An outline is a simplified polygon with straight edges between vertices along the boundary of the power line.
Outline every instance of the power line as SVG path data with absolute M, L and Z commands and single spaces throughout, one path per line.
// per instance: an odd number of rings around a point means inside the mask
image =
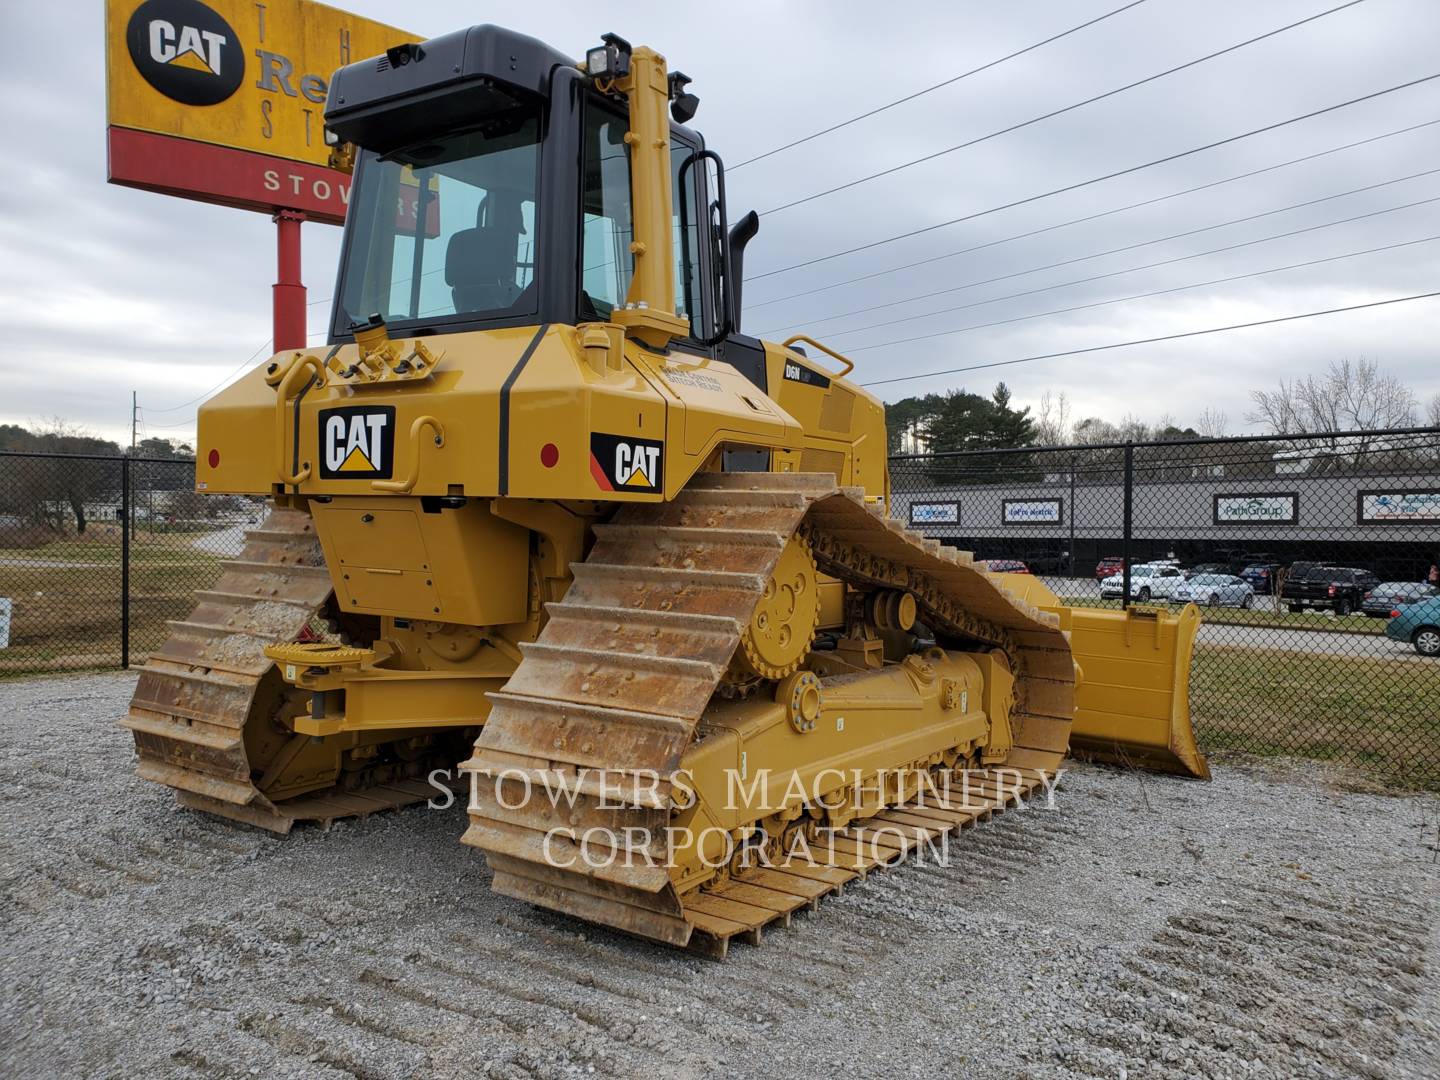
M 223 387 L 258 359 L 263 352 L 268 348 L 271 342 L 267 339 L 251 356 L 214 386 L 208 390 L 189 400 L 178 405 L 160 409 L 149 410 L 158 414 L 177 411 L 199 402 L 207 398 L 212 394 Z
M 763 212 L 763 216 L 777 213 L 944 156 L 1013 132 L 1156 81 L 1356 5 L 1365 0 L 1346 0 L 1339 5 L 1168 69 L 1052 111 L 860 178 L 791 201 Z
M 1181 159 L 1371 100 L 1440 78 L 1438 72 L 1263 126 L 1232 136 L 1136 165 L 938 223 L 901 233 L 763 273 L 745 280 L 753 281 L 860 252 L 1030 203 Z
M 930 317 L 998 302 L 1047 292 L 1062 288 L 1173 264 L 1205 256 L 1248 247 L 1278 239 L 1310 232 L 1440 201 L 1440 196 L 1430 198 L 1347 218 L 1210 250 L 1139 266 L 984 300 L 937 310 L 922 314 L 837 332 L 829 336 L 834 337 Z M 909 341 L 948 335 L 954 331 L 945 331 L 903 339 Z
M 1418 239 L 1394 243 L 1346 253 L 1288 264 L 1263 270 L 1228 276 L 1190 284 L 1145 292 L 1136 294 L 967 326 L 949 330 L 934 336 L 943 336 L 1006 325 L 1101 307 L 1259 277 L 1281 272 L 1324 264 L 1440 240 L 1440 233 Z M 850 350 L 855 351 L 878 347 L 889 342 Z
M 939 255 L 917 260 L 884 270 L 876 271 L 757 303 L 747 303 L 745 310 L 749 311 L 895 273 L 1039 235 L 1077 224 L 1085 223 L 1266 173 L 1439 124 L 1440 118 L 1398 129 L 1218 180 L 1132 203 Z
M 181 404 L 163 409 L 149 410 L 158 413 L 173 412 L 201 402 L 229 384 L 233 379 L 247 369 L 271 346 L 272 342 L 269 339 L 228 375 L 208 390 Z M 328 336 L 328 330 L 309 334 L 307 338 L 307 346 L 311 339 Z M 183 423 L 173 425 L 154 425 L 172 427 L 185 426 Z
M 842 318 L 972 289 L 985 285 L 1075 264 L 1199 234 L 1297 209 L 1439 173 L 1440 167 L 1320 198 L 1289 205 L 1280 208 L 1158 238 L 975 281 L 960 285 L 775 328 L 761 333 L 775 334 L 799 326 L 812 326 Z M 1047 286 L 1043 288 L 978 302 L 988 303 L 1167 265 L 1172 263 L 1251 246 L 1435 201 L 1426 199 L 1330 222 L 1315 225 L 1122 270 Z M 902 322 L 977 305 L 962 305 L 893 321 Z M 834 337 L 872 327 L 871 326 L 828 332 Z M 872 326 L 892 325 L 888 322 Z
M 1018 50 L 935 84 L 760 154 L 729 167 L 732 172 L 749 164 L 767 158 L 898 106 L 1014 59 L 1092 26 L 1139 5 L 1146 0 L 1133 0 L 1120 7 Z
M 1072 356 L 1156 343 L 1287 322 L 1396 304 L 1430 298 L 1440 297 L 1440 291 L 1435 291 L 1317 311 L 1204 329 L 1070 350 L 1066 350 L 1014 359 L 870 381 L 860 385 L 873 386 L 1014 365 L 1041 360 Z M 898 341 L 882 343 L 887 346 L 902 343 Z M 884 347 L 879 345 L 865 348 Z

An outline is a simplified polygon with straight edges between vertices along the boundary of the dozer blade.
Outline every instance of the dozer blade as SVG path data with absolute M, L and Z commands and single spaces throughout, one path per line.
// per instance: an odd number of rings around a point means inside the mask
M 1123 611 L 1066 606 L 1034 576 L 1006 574 L 1006 585 L 1036 606 L 1059 614 L 1062 628 L 1070 632 L 1072 650 L 1081 674 L 1071 735 L 1072 752 L 1091 759 L 1208 780 L 1210 769 L 1196 742 L 1189 710 L 1189 672 L 1201 613 L 1190 603 L 1177 614 L 1141 607 Z

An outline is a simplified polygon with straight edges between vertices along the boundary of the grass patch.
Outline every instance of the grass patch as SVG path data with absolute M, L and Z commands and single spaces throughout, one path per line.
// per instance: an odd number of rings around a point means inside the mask
M 122 539 L 116 526 L 111 532 L 88 533 L 83 537 L 69 536 L 37 547 L 21 548 L 0 548 L 0 581 L 6 581 L 12 571 L 25 568 L 26 564 L 43 563 L 70 563 L 82 567 L 92 567 L 96 564 L 119 566 L 122 555 Z M 186 565 L 202 559 L 219 557 L 194 547 L 195 535 L 152 534 L 142 531 L 131 538 L 130 555 L 132 564 Z M 237 540 L 235 555 L 240 550 Z
M 1368 634 L 1383 634 L 1387 620 L 1379 619 L 1355 613 L 1338 618 L 1329 612 L 1310 612 L 1292 613 L 1287 610 L 1273 611 L 1258 608 L 1249 609 L 1201 606 L 1202 617 L 1205 623 L 1329 632 Z M 1061 597 L 1062 603 L 1074 607 L 1121 609 L 1120 599 L 1103 599 L 1096 597 Z M 1151 605 L 1178 611 L 1180 606 L 1156 602 Z M 1266 598 L 1257 598 L 1257 604 L 1265 602 Z
M 1236 749 L 1254 753 L 1302 756 L 1366 769 L 1399 786 L 1440 788 L 1440 661 L 1401 658 L 1355 657 L 1209 645 L 1197 647 L 1191 675 L 1191 715 L 1203 749 Z
M 90 557 L 96 545 L 85 545 L 85 557 L 68 560 L 72 565 L 30 566 L 0 563 L 0 596 L 10 596 L 13 605 L 9 648 L 0 651 L 0 676 L 118 666 L 121 655 L 121 571 L 118 559 L 111 561 Z M 167 635 L 166 620 L 182 618 L 194 607 L 193 591 L 212 586 L 222 571 L 222 558 L 192 548 L 183 552 L 152 550 L 153 557 L 133 557 L 131 565 L 130 649 L 133 663 L 161 644 Z M 36 556 L 30 555 L 59 563 L 53 555 Z

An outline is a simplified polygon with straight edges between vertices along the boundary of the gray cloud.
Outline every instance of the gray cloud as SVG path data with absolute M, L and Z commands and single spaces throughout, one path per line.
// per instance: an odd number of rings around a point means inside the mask
M 194 399 L 234 373 L 268 339 L 274 228 L 265 217 L 105 185 L 103 60 L 99 31 L 76 34 L 69 5 L 22 5 L 6 16 L 14 40 L 67 40 L 64 56 L 20 48 L 0 72 L 0 99 L 15 152 L 0 158 L 1 309 L 8 343 L 0 421 L 61 416 L 115 437 L 127 430 L 130 390 L 137 389 L 152 434 L 189 435 Z M 936 309 L 1048 286 L 1440 195 L 1440 176 L 1429 176 L 1153 246 L 833 321 L 820 318 L 1152 239 L 1440 167 L 1439 126 L 1165 202 L 749 312 L 748 330 L 813 320 L 817 334 L 856 351 L 861 380 L 977 364 L 1430 291 L 1440 269 L 1440 241 L 1199 289 L 889 346 L 891 340 L 1085 304 L 1440 234 L 1440 202 L 1211 256 L 938 315 Z M 1107 101 L 765 218 L 748 260 L 754 274 L 1092 177 L 1439 70 L 1440 7 L 1426 0 L 1367 0 L 1353 8 Z M 1117 6 L 1119 0 L 992 5 L 912 4 L 884 12 L 850 2 L 796 4 L 731 3 L 718 23 L 675 4 L 490 4 L 483 17 L 535 35 L 576 56 L 605 29 L 652 44 L 692 77 L 703 104 L 695 125 L 733 163 L 974 66 Z M 731 210 L 764 209 L 1028 118 L 1332 6 L 1323 2 L 1153 1 L 1021 58 L 730 174 Z M 1433 301 L 1202 338 L 877 387 L 887 398 L 1007 380 L 1023 403 L 1065 389 L 1078 415 L 1169 414 L 1190 423 L 1208 406 L 1223 408 L 1240 428 L 1249 389 L 1317 369 L 1344 355 L 1372 355 L 1427 397 L 1440 391 Z M 1154 197 L 1440 116 L 1440 80 L 1187 159 L 747 285 L 751 304 Z M 473 4 L 430 3 L 411 20 L 393 4 L 356 0 L 357 12 L 435 35 L 477 19 Z M 307 225 L 305 275 L 314 301 L 330 295 L 340 230 Z M 840 331 L 906 316 L 911 322 L 850 334 Z M 313 306 L 310 330 L 323 333 L 327 308 Z

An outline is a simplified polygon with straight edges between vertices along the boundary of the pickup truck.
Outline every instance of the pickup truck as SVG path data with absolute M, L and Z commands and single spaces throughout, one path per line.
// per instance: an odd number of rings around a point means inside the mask
M 1309 608 L 1329 608 L 1338 616 L 1344 616 L 1359 609 L 1366 593 L 1378 584 L 1378 578 L 1371 572 L 1359 569 L 1320 565 L 1315 565 L 1298 573 L 1293 572 L 1286 578 L 1281 591 L 1281 599 L 1293 614 Z

